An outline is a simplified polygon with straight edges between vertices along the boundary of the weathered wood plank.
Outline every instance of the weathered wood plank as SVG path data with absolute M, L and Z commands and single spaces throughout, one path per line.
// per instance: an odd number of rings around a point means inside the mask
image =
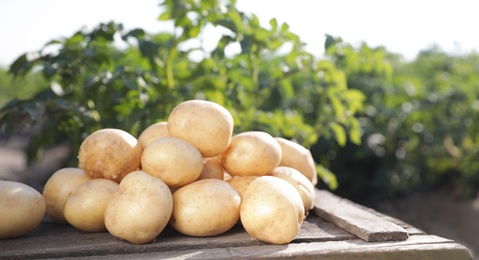
M 353 234 L 366 241 L 372 242 L 385 241 L 400 241 L 405 240 L 409 237 L 408 233 L 404 228 L 370 212 L 362 208 L 357 204 L 345 199 L 339 197 L 327 191 L 315 189 L 316 199 L 314 205 L 313 213 L 321 217 L 343 229 Z
M 450 240 L 434 236 L 422 235 L 424 236 L 414 236 L 407 240 L 403 241 L 392 241 L 371 243 L 358 239 L 343 241 L 309 242 L 311 243 L 293 243 L 286 245 L 259 245 L 243 247 L 210 248 L 200 249 L 190 249 L 170 251 L 171 250 L 143 252 L 139 251 L 122 254 L 103 256 L 96 255 L 94 259 L 211 259 L 237 259 L 241 258 L 256 259 L 274 259 L 283 258 L 306 259 L 349 259 L 353 260 L 366 259 L 376 259 L 380 260 L 399 259 L 447 260 L 467 260 L 472 259 L 470 252 L 465 247 Z
M 201 250 L 210 248 L 261 246 L 265 244 L 249 236 L 241 226 L 236 226 L 225 234 L 206 238 L 185 236 L 168 227 L 152 243 L 137 245 L 118 239 L 106 232 L 100 233 L 86 233 L 67 225 L 60 225 L 51 223 L 42 223 L 38 229 L 22 238 L 0 240 L 0 259 L 10 258 L 15 259 L 54 257 L 64 257 L 102 255 L 130 254 L 136 252 L 178 251 L 189 250 Z M 304 221 L 301 231 L 292 243 L 323 241 L 335 241 L 355 239 L 355 236 L 318 217 L 313 215 Z
M 427 233 L 422 230 L 415 227 L 399 219 L 390 216 L 379 212 L 371 208 L 369 208 L 359 204 L 358 204 L 353 205 L 359 209 L 361 209 L 370 212 L 370 213 L 388 221 L 400 226 L 406 230 L 409 235 L 424 235 Z
M 393 217 L 381 213 L 371 208 L 368 208 L 364 206 L 360 205 L 357 206 L 377 216 L 395 224 L 405 229 L 409 235 L 424 235 L 427 233 L 422 230 L 415 227 L 403 221 Z

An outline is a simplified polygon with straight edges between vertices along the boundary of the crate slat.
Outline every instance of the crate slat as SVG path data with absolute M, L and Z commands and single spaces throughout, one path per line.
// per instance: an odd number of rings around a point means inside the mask
M 402 241 L 408 239 L 409 235 L 407 231 L 402 227 L 384 218 L 365 210 L 357 204 L 349 200 L 337 196 L 328 191 L 316 189 L 315 192 L 316 197 L 314 205 L 313 213 L 322 218 L 353 234 L 362 239 L 369 242 L 390 241 Z

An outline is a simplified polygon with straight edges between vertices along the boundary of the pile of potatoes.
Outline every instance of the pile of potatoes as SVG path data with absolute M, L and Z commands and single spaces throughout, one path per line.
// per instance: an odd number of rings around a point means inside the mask
M 260 131 L 251 131 L 233 134 L 233 117 L 227 109 L 213 102 L 201 100 L 189 100 L 181 103 L 172 110 L 167 121 L 154 124 L 147 128 L 136 138 L 123 130 L 108 128 L 95 131 L 83 141 L 78 152 L 79 168 L 62 168 L 51 176 L 44 187 L 43 194 L 46 214 L 56 223 L 67 223 L 86 232 L 109 232 L 114 236 L 132 243 L 141 244 L 153 241 L 169 225 L 182 234 L 200 237 L 214 236 L 225 232 L 237 225 L 242 225 L 248 234 L 257 239 L 272 244 L 286 244 L 293 240 L 299 232 L 304 219 L 314 204 L 314 187 L 317 181 L 315 164 L 309 150 L 292 141 Z

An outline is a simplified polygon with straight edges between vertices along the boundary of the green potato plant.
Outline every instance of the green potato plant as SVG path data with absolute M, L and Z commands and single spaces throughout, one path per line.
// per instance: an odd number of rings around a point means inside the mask
M 0 124 L 9 136 L 26 127 L 35 126 L 39 129 L 31 139 L 27 153 L 30 162 L 38 157 L 44 148 L 55 144 L 68 142 L 71 148 L 68 164 L 76 164 L 76 153 L 82 140 L 91 133 L 101 128 L 120 128 L 136 136 L 144 129 L 155 122 L 164 121 L 173 108 L 181 102 L 190 99 L 206 99 L 222 105 L 231 112 L 235 122 L 235 132 L 250 130 L 263 130 L 273 135 L 295 140 L 306 147 L 311 147 L 321 136 L 345 146 L 347 138 L 356 144 L 360 142 L 360 124 L 355 116 L 362 108 L 364 97 L 360 91 L 347 88 L 345 73 L 329 60 L 317 58 L 304 50 L 304 44 L 297 35 L 290 31 L 286 23 L 280 24 L 273 18 L 267 26 L 261 25 L 257 16 L 239 11 L 233 1 L 222 2 L 185 0 L 181 1 L 165 0 L 161 5 L 159 22 L 172 23 L 174 28 L 171 32 L 148 33 L 142 29 L 125 30 L 121 24 L 113 22 L 103 23 L 90 30 L 80 30 L 69 37 L 52 40 L 37 52 L 26 53 L 11 64 L 9 71 L 16 77 L 25 77 L 34 71 L 41 72 L 47 83 L 43 89 L 27 99 L 13 99 L 0 109 Z M 206 50 L 202 45 L 190 47 L 185 43 L 193 41 L 200 42 L 206 26 L 220 27 L 225 31 L 213 50 Z M 318 164 L 320 178 L 331 188 L 338 186 L 333 173 Z M 227 50 L 230 46 L 239 46 L 240 52 L 231 55 Z M 115 43 L 118 39 L 128 46 L 120 49 Z M 194 54 L 203 57 L 199 59 L 193 58 Z

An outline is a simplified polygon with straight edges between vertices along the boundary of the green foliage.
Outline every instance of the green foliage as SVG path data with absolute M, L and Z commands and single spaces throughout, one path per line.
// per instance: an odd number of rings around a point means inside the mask
M 0 110 L 0 125 L 4 126 L 9 136 L 26 124 L 41 125 L 41 130 L 35 135 L 29 147 L 28 158 L 33 160 L 45 146 L 67 141 L 71 144 L 70 165 L 76 163 L 76 153 L 81 142 L 88 134 L 100 128 L 113 127 L 123 129 L 135 135 L 154 122 L 166 120 L 169 113 L 178 103 L 188 99 L 207 99 L 223 105 L 232 113 L 235 121 L 235 132 L 258 130 L 296 140 L 308 148 L 321 137 L 345 145 L 347 138 L 358 145 L 360 141 L 360 125 L 354 115 L 361 111 L 364 98 L 361 92 L 347 88 L 345 73 L 328 60 L 318 60 L 305 51 L 299 37 L 290 31 L 287 24 L 279 24 L 274 18 L 270 21 L 269 28 L 263 27 L 254 14 L 248 15 L 235 9 L 235 1 L 226 2 L 185 0 L 181 1 L 166 0 L 163 4 L 164 12 L 159 15 L 160 22 L 171 22 L 175 25 L 172 33 L 150 34 L 141 29 L 126 31 L 117 23 L 100 24 L 91 31 L 80 31 L 68 38 L 53 40 L 37 53 L 21 55 L 10 67 L 10 72 L 18 77 L 27 75 L 34 69 L 40 71 L 51 87 L 26 100 L 13 100 Z M 200 47 L 187 47 L 189 42 L 198 40 L 207 25 L 221 28 L 227 31 L 218 42 L 215 49 L 209 52 Z M 320 176 L 332 189 L 337 185 L 334 175 L 325 168 L 320 168 Z M 114 43 L 115 35 L 121 35 L 121 40 L 128 44 L 127 49 L 118 49 Z M 228 54 L 227 49 L 232 46 L 240 46 L 238 54 Z M 194 53 L 203 56 L 199 61 L 191 58 Z M 57 47 L 58 52 L 46 52 L 53 46 Z M 17 121 L 12 118 L 21 118 L 25 120 Z
M 311 150 L 317 163 L 318 175 L 325 185 L 348 197 L 359 199 L 375 194 L 395 195 L 416 188 L 432 187 L 451 188 L 457 195 L 472 196 L 479 188 L 479 163 L 476 158 L 479 151 L 479 127 L 474 120 L 479 117 L 479 57 L 476 53 L 460 56 L 449 55 L 436 48 L 424 51 L 413 62 L 405 62 L 382 47 L 372 48 L 365 44 L 355 47 L 327 34 L 325 45 L 326 59 L 317 59 L 304 50 L 304 45 L 296 34 L 290 31 L 287 24 L 280 24 L 273 18 L 265 28 L 254 14 L 249 15 L 236 10 L 234 0 L 229 2 L 184 0 L 180 1 L 167 0 L 162 3 L 163 10 L 158 21 L 172 23 L 175 29 L 170 33 L 148 33 L 140 28 L 127 31 L 118 23 L 101 24 L 89 31 L 80 31 L 66 38 L 52 40 L 38 51 L 20 56 L 10 67 L 10 76 L 0 69 L 0 126 L 9 136 L 29 126 L 38 126 L 39 130 L 30 141 L 27 152 L 29 161 L 36 159 L 45 147 L 67 141 L 71 146 L 68 165 L 76 165 L 76 154 L 81 141 L 90 133 L 100 128 L 113 127 L 123 129 L 137 136 L 146 127 L 156 122 L 165 120 L 174 106 L 187 99 L 207 99 L 221 104 L 233 114 L 236 133 L 251 130 L 263 130 L 273 135 L 294 139 Z M 224 33 L 212 51 L 204 50 L 201 41 L 206 27 L 220 28 Z M 127 48 L 118 48 L 114 39 L 120 39 Z M 236 47 L 237 53 L 229 52 Z
M 2 93 L 0 96 L 0 107 L 4 105 L 9 101 L 15 97 L 19 99 L 26 99 L 30 98 L 37 92 L 44 88 L 48 88 L 48 82 L 44 79 L 40 73 L 32 73 L 22 78 L 15 78 L 5 69 L 0 68 L 0 93 Z
M 405 63 L 398 57 L 386 52 L 384 48 L 371 48 L 364 44 L 357 49 L 339 39 L 329 36 L 327 54 L 346 73 L 349 87 L 363 92 L 366 98 L 364 111 L 358 114 L 363 133 L 361 146 L 349 144 L 341 148 L 324 140 L 315 148 L 327 155 L 320 159 L 338 176 L 340 191 L 356 197 L 376 191 L 376 193 L 393 195 L 416 188 L 431 187 L 451 188 L 456 195 L 465 196 L 473 196 L 479 187 L 479 165 L 476 158 L 479 150 L 478 127 L 473 120 L 479 116 L 479 55 L 473 53 L 463 56 L 451 56 L 435 48 L 422 52 L 413 62 Z

